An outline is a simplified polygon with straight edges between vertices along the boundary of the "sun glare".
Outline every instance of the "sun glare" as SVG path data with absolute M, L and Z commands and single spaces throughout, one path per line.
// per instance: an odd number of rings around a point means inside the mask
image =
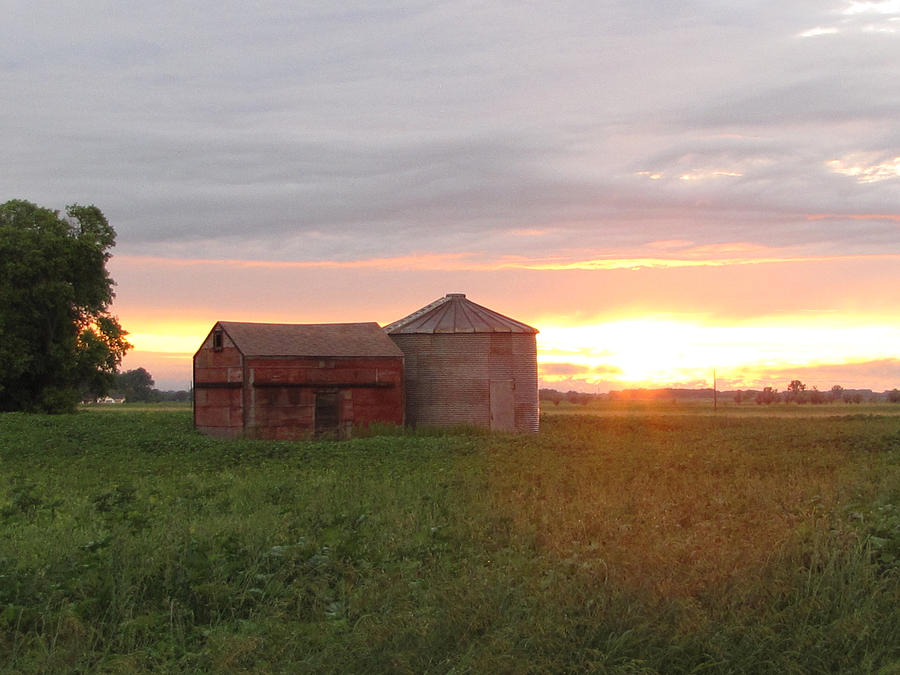
M 779 371 L 786 368 L 806 368 L 824 364 L 842 364 L 897 357 L 896 346 L 900 340 L 900 326 L 876 322 L 866 325 L 843 323 L 838 316 L 811 324 L 806 318 L 799 317 L 747 324 L 713 324 L 689 318 L 660 319 L 644 318 L 611 321 L 586 325 L 571 325 L 561 321 L 543 323 L 539 337 L 538 358 L 541 364 L 571 364 L 578 367 L 565 370 L 565 375 L 554 375 L 552 366 L 541 377 L 548 384 L 556 380 L 581 380 L 588 384 L 610 383 L 625 386 L 710 386 L 713 368 L 737 386 L 759 386 L 767 371 Z
M 201 323 L 189 322 L 173 322 L 169 323 L 151 322 L 145 325 L 142 321 L 136 321 L 131 324 L 134 328 L 127 336 L 128 341 L 133 345 L 135 351 L 176 354 L 193 354 L 199 347 L 202 340 L 208 333 L 212 324 L 208 322 Z

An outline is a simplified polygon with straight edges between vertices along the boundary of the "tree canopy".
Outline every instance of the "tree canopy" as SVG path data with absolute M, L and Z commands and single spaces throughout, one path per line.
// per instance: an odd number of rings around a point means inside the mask
M 74 204 L 67 207 L 65 218 L 56 211 L 22 200 L 13 200 L 0 205 L 0 411 L 16 410 L 58 412 L 72 410 L 81 395 L 103 395 L 111 385 L 122 358 L 131 345 L 125 339 L 126 333 L 109 311 L 114 284 L 105 267 L 115 242 L 115 232 L 99 208 Z
M 117 375 L 115 379 L 115 388 L 125 399 L 127 403 L 138 402 L 144 402 L 151 401 L 154 397 L 154 381 L 150 373 L 142 367 L 135 369 L 126 371 Z

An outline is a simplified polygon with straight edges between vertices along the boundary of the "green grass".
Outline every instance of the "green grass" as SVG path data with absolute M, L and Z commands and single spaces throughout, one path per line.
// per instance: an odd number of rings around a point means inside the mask
M 341 443 L 217 441 L 192 432 L 189 410 L 141 409 L 84 412 L 71 416 L 0 415 L 0 672 L 352 672 L 467 673 L 618 672 L 625 673 L 900 672 L 900 417 L 875 414 L 836 414 L 812 417 L 692 414 L 648 405 L 624 414 L 551 414 L 536 437 L 471 433 L 376 436 Z M 849 406 L 833 412 L 866 413 L 865 407 Z
M 124 412 L 175 411 L 188 411 L 192 410 L 192 405 L 190 401 L 162 401 L 160 402 L 146 402 L 111 404 L 101 403 L 81 404 L 78 409 L 83 412 L 96 412 L 101 413 Z

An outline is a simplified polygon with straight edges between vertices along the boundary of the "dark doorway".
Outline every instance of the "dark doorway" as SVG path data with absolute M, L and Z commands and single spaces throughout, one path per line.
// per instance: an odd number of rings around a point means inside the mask
M 339 430 L 339 413 L 340 405 L 339 392 L 317 392 L 315 402 L 315 434 L 316 438 L 337 438 Z

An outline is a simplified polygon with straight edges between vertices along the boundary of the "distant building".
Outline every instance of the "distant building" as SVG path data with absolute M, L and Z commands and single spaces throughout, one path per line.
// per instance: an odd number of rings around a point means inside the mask
M 193 368 L 194 394 L 194 425 L 200 431 L 220 437 L 246 437 L 267 439 L 344 438 L 351 436 L 354 427 L 377 423 L 403 424 L 403 354 L 376 323 L 308 324 L 267 324 L 219 321 L 213 327 L 194 357 Z
M 407 425 L 437 425 L 470 424 L 503 431 L 537 432 L 539 427 L 538 383 L 536 353 L 536 329 L 468 300 L 463 293 L 452 293 L 385 327 L 385 331 L 404 354 L 404 381 Z

